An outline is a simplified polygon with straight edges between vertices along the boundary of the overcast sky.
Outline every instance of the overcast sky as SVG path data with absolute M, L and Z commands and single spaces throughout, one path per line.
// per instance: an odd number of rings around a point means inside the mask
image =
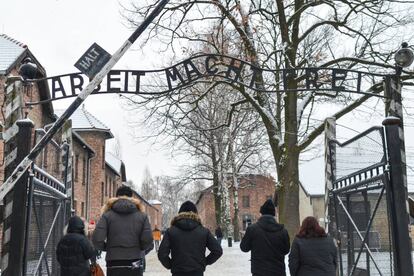
M 120 5 L 128 5 L 129 0 L 116 1 L 112 0 L 43 0 L 39 1 L 27 0 L 10 0 L 1 2 L 0 32 L 18 40 L 27 45 L 32 52 L 47 71 L 48 77 L 78 71 L 73 65 L 92 43 L 96 42 L 112 55 L 132 32 L 126 27 L 120 13 L 122 9 Z M 149 167 L 152 175 L 175 174 L 177 169 L 173 164 L 180 163 L 171 159 L 169 153 L 160 151 L 144 143 L 137 144 L 132 138 L 127 123 L 128 114 L 122 110 L 117 96 L 112 95 L 90 96 L 85 103 L 86 109 L 107 125 L 120 140 L 122 149 L 122 156 L 127 168 L 127 178 L 132 180 L 136 183 L 141 183 L 142 176 L 145 166 Z M 159 55 L 153 52 L 157 45 L 154 41 L 144 46 L 139 39 L 134 46 L 115 67 L 119 69 L 133 69 L 138 70 L 155 68 L 159 69 L 161 64 L 167 65 L 168 61 L 163 59 L 164 55 Z M 301 178 L 309 182 L 309 187 L 314 187 L 315 191 L 323 191 L 323 182 L 324 170 L 323 157 L 302 165 L 301 172 Z M 339 124 L 361 132 L 372 125 L 380 125 L 383 117 L 370 118 L 370 114 L 361 112 L 353 114 Z M 414 142 L 411 138 L 414 125 L 412 117 L 406 114 L 407 132 L 408 160 L 410 165 Z M 62 101 L 55 101 L 54 105 L 56 109 L 66 108 L 73 99 Z M 342 137 L 351 136 L 357 133 L 340 126 L 338 131 Z M 414 96 L 406 95 L 405 100 L 407 106 L 414 101 Z
M 1 1 L 0 32 L 5 34 L 27 45 L 30 50 L 46 70 L 49 76 L 71 73 L 78 71 L 73 65 L 88 48 L 92 43 L 96 42 L 112 55 L 129 36 L 132 31 L 126 27 L 120 13 L 122 9 L 120 4 L 128 5 L 129 1 L 101 0 L 45 0 L 39 1 L 21 0 Z M 114 95 L 89 96 L 85 102 L 85 108 L 110 128 L 114 135 L 121 140 L 122 156 L 126 164 L 127 178 L 139 184 L 145 167 L 147 165 L 153 175 L 168 174 L 174 174 L 176 169 L 172 164 L 176 163 L 170 159 L 169 153 L 160 151 L 144 143 L 137 144 L 132 138 L 126 123 L 128 114 L 122 110 L 118 97 Z M 114 67 L 120 69 L 147 69 L 154 68 L 154 63 L 162 64 L 162 56 L 150 52 L 154 45 L 144 45 L 138 40 L 120 62 Z M 55 101 L 54 105 L 55 109 L 65 109 L 74 99 Z M 141 48 L 148 53 L 142 54 Z

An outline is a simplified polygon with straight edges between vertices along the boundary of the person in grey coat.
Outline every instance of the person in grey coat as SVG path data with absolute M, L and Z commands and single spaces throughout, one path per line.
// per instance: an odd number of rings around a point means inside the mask
M 310 275 L 317 276 L 336 276 L 337 258 L 337 249 L 332 238 L 328 237 L 323 228 L 319 224 L 315 217 L 306 217 L 303 221 L 299 231 L 294 240 L 291 247 L 291 251 L 289 257 L 289 267 L 291 276 L 306 276 Z
M 141 204 L 139 200 L 132 198 L 132 189 L 126 186 L 121 186 L 116 193 L 116 198 L 110 198 L 103 208 L 102 215 L 93 234 L 92 239 L 95 248 L 99 250 L 106 251 L 107 276 L 139 276 L 143 275 L 143 258 L 153 247 L 152 230 L 147 216 L 144 212 L 144 208 Z

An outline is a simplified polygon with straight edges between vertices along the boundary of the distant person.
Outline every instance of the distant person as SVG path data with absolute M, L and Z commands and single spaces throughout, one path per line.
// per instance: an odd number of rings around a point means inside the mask
M 260 212 L 262 215 L 257 222 L 248 226 L 240 244 L 240 247 L 243 252 L 247 252 L 251 251 L 251 272 L 253 276 L 286 276 L 286 271 L 284 259 L 289 252 L 290 246 L 289 234 L 282 224 L 277 223 L 275 217 L 275 206 L 272 200 L 268 199 L 261 207 Z
M 310 275 L 321 276 L 336 276 L 337 256 L 337 249 L 332 238 L 328 237 L 324 229 L 320 226 L 316 218 L 310 216 L 304 219 L 298 233 L 293 241 L 291 251 L 289 257 L 289 267 L 291 276 L 306 276 Z
M 121 186 L 116 193 L 116 198 L 109 199 L 103 209 L 103 213 L 97 225 L 93 234 L 93 243 L 98 250 L 106 251 L 106 264 L 108 276 L 142 276 L 144 268 L 144 260 L 145 253 L 150 251 L 153 247 L 153 243 L 151 227 L 147 216 L 144 212 L 144 208 L 138 199 L 132 198 L 133 191 L 128 186 Z
M 172 276 L 203 276 L 206 266 L 212 264 L 220 258 L 223 252 L 221 247 L 217 241 L 208 229 L 202 226 L 200 217 L 198 216 L 196 206 L 190 201 L 186 201 L 181 206 L 179 210 L 179 214 L 171 221 L 171 227 L 167 229 L 160 246 L 158 253 L 158 258 L 164 267 L 171 270 Z M 209 255 L 205 256 L 206 252 L 206 248 L 210 251 Z
M 218 226 L 215 231 L 215 235 L 217 240 L 220 245 L 221 245 L 221 242 L 223 238 L 223 234 L 220 226 Z
M 157 228 L 157 225 L 155 225 L 155 227 L 153 231 L 152 232 L 153 238 L 155 245 L 156 252 L 158 252 L 160 242 L 161 238 L 161 233 L 160 229 Z
M 61 276 L 91 276 L 89 259 L 94 263 L 96 260 L 96 251 L 85 235 L 85 225 L 81 218 L 77 216 L 74 216 L 69 219 L 67 233 L 59 242 L 56 249 L 57 259 L 61 268 Z

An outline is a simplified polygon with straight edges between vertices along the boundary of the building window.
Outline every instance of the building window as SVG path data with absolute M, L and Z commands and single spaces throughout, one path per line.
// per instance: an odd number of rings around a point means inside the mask
M 105 146 L 103 146 L 102 149 L 102 169 L 105 169 Z
M 101 182 L 101 205 L 105 204 L 104 203 L 104 182 Z
M 109 195 L 108 194 L 107 191 L 108 193 L 108 176 L 106 176 L 105 181 L 105 196 Z
M 250 206 L 250 200 L 249 196 L 243 196 L 242 199 L 242 207 L 245 208 L 249 208 Z
M 75 181 L 78 181 L 78 177 L 79 167 L 78 169 L 79 161 L 79 155 L 76 155 L 75 158 Z
M 85 217 L 85 203 L 83 202 L 81 202 L 81 216 L 84 217 Z
M 87 179 L 87 160 L 86 155 L 83 159 L 83 185 L 86 185 Z
M 48 164 L 48 145 L 46 145 L 44 149 L 43 156 L 43 168 L 47 168 Z
M 61 155 L 60 157 L 60 152 L 59 148 L 56 148 L 54 152 L 54 170 L 56 175 L 58 175 L 60 171 L 60 161 L 61 159 L 60 160 Z
M 75 200 L 73 200 L 73 205 L 74 213 L 77 214 L 78 214 L 77 209 L 77 201 Z

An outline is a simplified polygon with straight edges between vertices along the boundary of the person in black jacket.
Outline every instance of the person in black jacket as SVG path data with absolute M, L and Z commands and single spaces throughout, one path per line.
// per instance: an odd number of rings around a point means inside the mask
M 185 201 L 179 209 L 179 214 L 172 220 L 170 228 L 165 233 L 158 252 L 158 258 L 164 267 L 171 270 L 173 276 L 203 276 L 206 265 L 210 265 L 219 259 L 222 254 L 222 249 L 209 230 L 202 226 L 201 221 L 197 213 L 196 205 L 189 201 Z M 207 257 L 205 256 L 206 248 L 211 252 Z
M 220 226 L 218 226 L 215 231 L 215 235 L 217 240 L 220 245 L 221 245 L 221 242 L 223 238 L 223 234 Z
M 309 275 L 322 276 L 336 276 L 337 256 L 337 249 L 332 238 L 328 237 L 323 228 L 319 224 L 315 217 L 308 217 L 303 220 L 301 227 L 292 244 L 292 248 L 289 257 L 289 267 L 291 276 L 305 276 Z
M 93 263 L 96 259 L 96 251 L 88 240 L 85 234 L 85 226 L 80 217 L 74 216 L 69 219 L 67 233 L 59 242 L 56 249 L 57 259 L 61 267 L 61 276 L 90 276 L 90 265 L 89 260 L 92 259 Z
M 241 242 L 240 247 L 243 252 L 251 251 L 251 272 L 253 276 L 286 276 L 284 257 L 289 253 L 290 245 L 289 235 L 283 224 L 278 224 L 275 219 L 275 206 L 272 200 L 268 199 L 261 207 L 259 212 L 263 215 L 258 220 L 258 222 L 248 226 Z

